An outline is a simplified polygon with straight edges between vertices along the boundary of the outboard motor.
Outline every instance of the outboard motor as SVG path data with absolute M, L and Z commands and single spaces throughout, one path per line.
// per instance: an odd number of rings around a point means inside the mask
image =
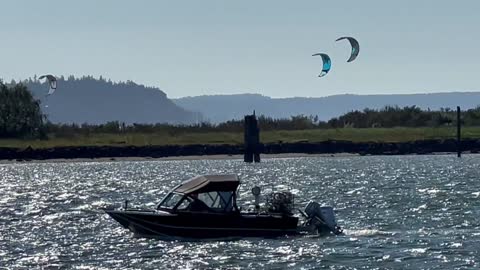
M 320 233 L 326 231 L 332 232 L 337 235 L 342 233 L 341 228 L 337 225 L 334 212 L 333 207 L 327 206 L 321 206 L 316 202 L 310 201 L 305 208 L 305 213 L 307 217 L 307 221 L 309 225 L 314 227 Z

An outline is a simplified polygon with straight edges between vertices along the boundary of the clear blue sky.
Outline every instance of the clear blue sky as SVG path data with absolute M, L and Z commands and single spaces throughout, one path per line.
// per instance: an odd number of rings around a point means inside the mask
M 480 29 L 480 0 L 450 1 L 433 0 L 371 1 L 322 1 L 318 0 L 304 1 L 238 1 L 210 0 L 172 1 L 151 0 L 147 1 L 98 0 L 66 1 L 11 0 L 1 2 L 0 31 L 0 76 L 5 80 L 26 78 L 36 74 L 51 73 L 55 75 L 99 75 L 116 80 L 131 80 L 151 86 L 158 86 L 171 97 L 208 94 L 255 92 L 275 97 L 306 96 L 322 96 L 347 93 L 363 94 L 384 93 L 403 93 L 480 90 Z M 346 63 L 350 49 L 347 41 L 335 43 L 335 38 L 349 34 L 359 40 L 361 47 L 360 55 L 355 62 Z M 321 60 L 310 55 L 319 52 L 328 53 L 332 59 L 332 71 L 323 78 L 316 78 L 321 69 Z

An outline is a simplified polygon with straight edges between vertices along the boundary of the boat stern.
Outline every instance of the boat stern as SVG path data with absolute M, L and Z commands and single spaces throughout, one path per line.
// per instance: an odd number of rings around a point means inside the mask
M 301 226 L 300 230 L 304 231 L 315 232 L 320 234 L 329 233 L 333 233 L 336 235 L 342 234 L 342 229 L 337 224 L 334 211 L 332 207 L 328 206 L 321 206 L 316 202 L 310 201 L 305 208 L 305 210 L 300 212 L 304 215 L 306 220 L 302 226 Z

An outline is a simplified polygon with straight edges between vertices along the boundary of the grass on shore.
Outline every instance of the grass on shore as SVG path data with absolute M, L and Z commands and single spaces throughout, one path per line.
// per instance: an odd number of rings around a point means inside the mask
M 93 134 L 89 136 L 77 136 L 65 138 L 57 138 L 50 136 L 48 140 L 30 140 L 4 139 L 0 140 L 0 147 L 9 147 L 24 148 L 30 146 L 34 148 L 48 148 L 60 146 L 127 146 L 132 145 L 136 146 L 157 145 L 177 145 L 200 144 L 239 144 L 243 143 L 243 133 L 216 132 L 200 133 L 193 133 L 166 134 L 154 133 L 102 134 Z M 285 131 L 287 130 L 271 131 L 261 132 L 261 143 L 288 142 L 297 142 L 301 141 L 316 142 L 331 140 L 341 140 L 357 142 L 398 142 L 433 139 L 453 139 L 456 135 L 456 131 L 454 127 L 443 127 L 439 128 L 369 128 L 365 129 L 355 128 L 329 129 L 301 130 Z M 462 138 L 480 138 L 480 127 L 466 127 L 462 129 Z

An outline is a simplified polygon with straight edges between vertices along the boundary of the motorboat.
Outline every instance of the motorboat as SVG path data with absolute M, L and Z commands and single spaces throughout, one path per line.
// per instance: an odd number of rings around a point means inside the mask
M 287 191 L 273 193 L 266 196 L 267 200 L 262 210 L 259 203 L 260 187 L 253 187 L 252 192 L 255 197 L 255 209 L 248 211 L 243 211 L 237 205 L 237 192 L 240 182 L 238 175 L 201 175 L 190 179 L 178 185 L 169 192 L 154 209 L 137 209 L 129 208 L 126 200 L 123 209 L 106 209 L 105 212 L 125 228 L 133 232 L 136 236 L 147 237 L 170 238 L 199 239 L 249 237 L 275 237 L 300 234 L 301 233 L 341 233 L 341 229 L 336 224 L 333 208 L 329 207 L 322 207 L 317 203 L 311 201 L 303 211 L 299 211 L 300 216 L 293 214 L 293 194 Z M 304 221 L 300 222 L 301 217 Z

